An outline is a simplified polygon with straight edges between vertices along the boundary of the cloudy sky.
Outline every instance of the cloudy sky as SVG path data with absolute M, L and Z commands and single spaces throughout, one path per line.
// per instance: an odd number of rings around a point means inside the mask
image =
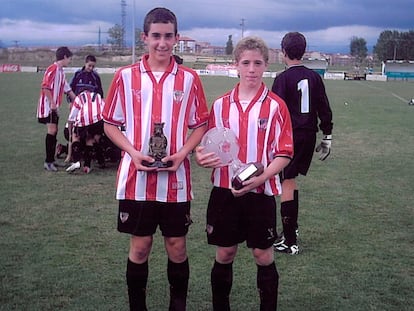
M 380 33 L 385 30 L 409 31 L 414 29 L 414 0 L 292 0 L 286 1 L 268 0 L 134 0 L 126 0 L 124 9 L 127 34 L 127 45 L 131 44 L 133 18 L 135 18 L 135 26 L 142 29 L 143 18 L 148 11 L 157 6 L 163 6 L 172 10 L 177 16 L 179 24 L 179 33 L 183 36 L 187 36 L 197 41 L 205 41 L 215 45 L 225 46 L 229 35 L 233 36 L 234 44 L 243 36 L 252 35 L 262 36 L 271 48 L 279 48 L 281 39 L 287 31 L 300 31 L 306 35 L 308 43 L 308 50 L 327 52 L 349 52 L 350 39 L 354 36 L 365 39 L 370 53 Z M 43 0 L 2 0 L 0 12 L 0 40 L 3 46 L 28 46 L 97 44 L 100 38 L 102 44 L 107 42 L 107 30 L 117 24 L 122 24 L 122 11 L 121 0 L 75 0 L 65 1 Z

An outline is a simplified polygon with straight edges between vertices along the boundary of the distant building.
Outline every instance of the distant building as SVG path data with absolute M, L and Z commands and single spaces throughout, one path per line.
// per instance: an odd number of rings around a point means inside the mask
M 322 76 L 324 76 L 325 72 L 327 71 L 328 63 L 326 59 L 320 59 L 306 58 L 308 59 L 303 59 L 303 63 L 306 67 L 315 71 L 321 75 Z
M 347 66 L 354 65 L 355 61 L 355 59 L 353 56 L 346 54 L 334 53 L 336 54 L 329 54 L 329 65 L 332 66 L 342 66 L 346 67 Z
M 203 50 L 207 49 L 212 45 L 208 42 L 203 42 L 197 41 L 195 44 L 195 53 L 197 54 L 201 54 Z
M 200 55 L 206 55 L 221 56 L 225 56 L 226 54 L 225 47 L 223 46 L 211 46 L 204 48 L 200 51 Z
M 305 53 L 303 57 L 303 59 L 321 59 L 323 58 L 320 52 L 314 51 L 309 51 L 305 52 Z
M 284 57 L 282 52 L 281 49 L 275 49 L 269 48 L 269 63 L 275 63 L 282 64 L 284 61 Z
M 387 79 L 402 80 L 414 79 L 414 61 L 391 60 L 387 60 L 387 61 L 382 63 L 382 74 L 387 76 Z
M 205 55 L 218 56 L 222 56 L 226 55 L 224 46 L 214 46 L 207 42 L 199 42 L 189 37 L 185 36 L 180 36 L 179 41 L 176 48 L 174 52 L 180 54 L 190 54 Z
M 180 36 L 176 49 L 175 53 L 186 54 L 192 54 L 196 53 L 196 41 L 193 39 L 189 37 L 184 36 Z

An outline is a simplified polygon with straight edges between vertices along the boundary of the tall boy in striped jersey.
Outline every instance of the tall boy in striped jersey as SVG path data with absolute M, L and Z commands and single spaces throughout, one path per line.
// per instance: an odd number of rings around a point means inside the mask
M 196 147 L 196 160 L 199 165 L 213 168 L 212 177 L 213 185 L 207 209 L 207 235 L 208 243 L 216 246 L 216 257 L 211 273 L 211 282 L 213 302 L 213 310 L 230 310 L 229 297 L 233 280 L 233 261 L 237 252 L 238 244 L 246 241 L 247 247 L 251 248 L 257 267 L 257 285 L 260 296 L 260 310 L 277 310 L 278 274 L 274 260 L 273 243 L 276 237 L 276 206 L 275 195 L 280 195 L 281 187 L 278 174 L 289 162 L 293 155 L 292 129 L 289 113 L 284 101 L 270 91 L 263 82 L 262 76 L 267 67 L 269 55 L 268 48 L 261 38 L 247 37 L 236 44 L 234 56 L 241 82 L 233 89 L 215 101 L 211 110 L 208 127 L 227 127 L 235 132 L 240 146 L 238 157 L 243 163 L 260 162 L 265 168 L 262 174 L 244 181 L 241 190 L 232 189 L 231 183 L 234 173 L 230 165 L 224 166 L 214 152 L 203 154 L 203 147 Z
M 207 127 L 208 111 L 204 91 L 198 75 L 192 70 L 177 63 L 172 55 L 174 45 L 178 42 L 177 21 L 173 12 L 164 8 L 155 8 L 145 16 L 142 37 L 148 48 L 148 54 L 143 56 L 140 62 L 120 69 L 115 75 L 109 89 L 103 113 L 105 133 L 124 152 L 118 169 L 116 197 L 119 201 L 118 231 L 131 234 L 126 274 L 130 307 L 131 310 L 146 310 L 146 288 L 148 276 L 148 259 L 152 246 L 153 236 L 158 225 L 164 238 L 165 249 L 168 256 L 167 273 L 170 289 L 170 297 L 169 310 L 185 310 L 189 275 L 189 266 L 186 247 L 186 234 L 191 223 L 190 212 L 190 202 L 193 197 L 190 174 L 190 153 L 200 141 Z M 168 141 L 164 162 L 172 161 L 172 166 L 166 168 L 148 167 L 143 165 L 143 161 L 154 162 L 153 158 L 147 155 L 151 136 L 155 123 L 164 123 L 163 132 Z M 123 134 L 119 129 L 120 125 L 126 127 Z
M 56 138 L 58 130 L 59 110 L 65 92 L 72 100 L 76 97 L 66 80 L 63 68 L 69 65 L 72 59 L 72 52 L 66 47 L 59 47 L 56 52 L 56 61 L 46 69 L 41 85 L 41 90 L 37 108 L 37 117 L 39 123 L 46 124 L 47 128 L 47 133 L 45 141 L 46 151 L 46 157 L 44 165 L 44 168 L 49 171 L 58 171 L 54 164 L 55 158 L 55 152 L 57 139 Z
M 94 149 L 95 149 L 99 163 L 104 163 L 103 154 L 102 150 L 100 150 L 99 142 L 101 137 L 104 132 L 102 116 L 102 111 L 104 104 L 104 102 L 100 95 L 93 86 L 85 86 L 76 97 L 73 103 L 68 119 L 68 127 L 72 142 L 72 153 L 73 163 L 65 170 L 68 172 L 72 172 L 81 167 L 82 150 L 83 150 L 84 162 L 83 171 L 88 174 L 91 170 L 91 163 Z
M 333 123 L 332 122 L 332 113 L 322 79 L 319 74 L 303 65 L 301 60 L 305 52 L 306 46 L 306 39 L 301 33 L 292 32 L 286 34 L 282 40 L 281 45 L 287 69 L 275 78 L 272 89 L 277 94 L 285 100 L 290 112 L 293 130 L 295 155 L 293 159 L 281 174 L 282 178 L 281 214 L 283 229 L 283 233 L 274 245 L 276 251 L 292 254 L 299 254 L 299 248 L 297 243 L 299 198 L 297 184 L 295 179 L 299 174 L 306 175 L 311 163 L 316 142 L 316 134 L 318 130 L 318 118 L 320 122 L 319 127 L 323 133 L 323 139 L 316 149 L 317 152 L 321 151 L 319 159 L 324 161 L 330 153 Z

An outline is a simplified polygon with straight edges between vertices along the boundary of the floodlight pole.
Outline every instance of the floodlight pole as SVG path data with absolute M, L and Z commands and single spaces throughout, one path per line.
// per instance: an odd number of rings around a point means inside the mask
M 397 45 L 398 44 L 394 43 L 394 53 L 393 57 L 394 63 L 396 61 L 396 57 Z
M 245 19 L 243 18 L 242 17 L 241 22 L 240 24 L 242 33 L 241 34 L 241 38 L 245 37 L 244 36 Z

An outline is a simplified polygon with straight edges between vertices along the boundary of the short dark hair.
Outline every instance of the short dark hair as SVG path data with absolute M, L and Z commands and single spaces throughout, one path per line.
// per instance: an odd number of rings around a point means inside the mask
M 56 59 L 57 61 L 61 60 L 65 58 L 65 56 L 68 57 L 72 57 L 73 55 L 73 54 L 69 49 L 68 47 L 64 46 L 60 47 L 56 50 Z
M 159 7 L 153 9 L 146 14 L 144 21 L 143 30 L 146 36 L 148 33 L 150 29 L 150 25 L 154 23 L 170 23 L 174 24 L 174 34 L 177 35 L 178 31 L 178 26 L 177 19 L 174 13 L 168 9 L 166 8 Z
M 85 63 L 90 62 L 96 62 L 96 57 L 93 55 L 87 55 L 85 59 Z
M 303 34 L 302 34 L 298 32 L 288 32 L 283 38 L 281 43 L 281 47 L 290 59 L 294 59 L 301 60 L 305 52 L 306 48 L 306 39 Z

